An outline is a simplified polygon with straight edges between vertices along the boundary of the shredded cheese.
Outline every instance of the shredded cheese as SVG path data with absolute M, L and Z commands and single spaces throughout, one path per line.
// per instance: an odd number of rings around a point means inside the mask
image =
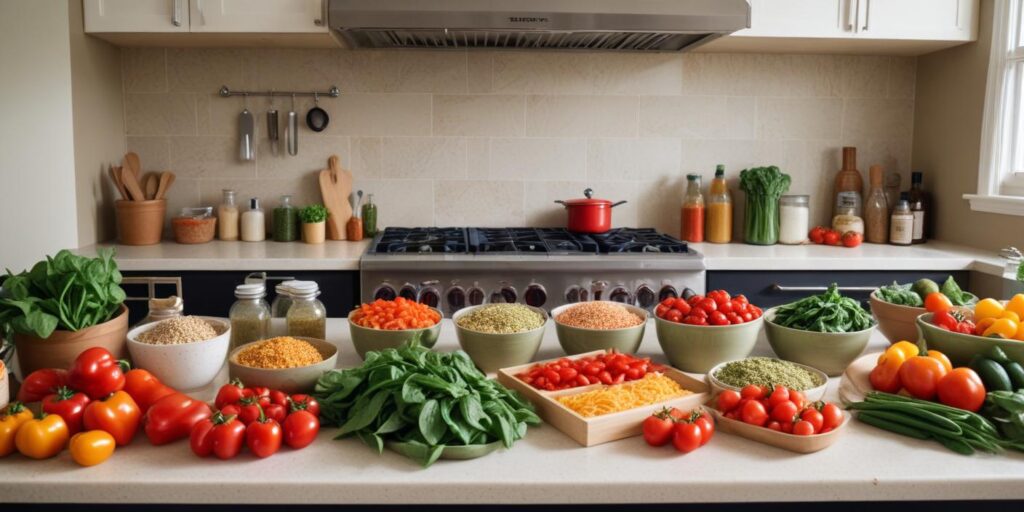
M 593 417 L 658 403 L 674 398 L 692 394 L 693 392 L 682 388 L 676 381 L 659 373 L 650 373 L 641 379 L 577 394 L 559 397 L 558 401 L 564 406 L 576 412 L 584 417 Z

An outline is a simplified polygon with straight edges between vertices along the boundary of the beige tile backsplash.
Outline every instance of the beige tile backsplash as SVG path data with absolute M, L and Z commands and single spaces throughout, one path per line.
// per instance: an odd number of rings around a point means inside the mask
M 903 57 L 751 54 L 638 54 L 502 52 L 416 52 L 273 49 L 125 49 L 122 54 L 127 146 L 140 154 L 145 170 L 173 170 L 180 176 L 171 194 L 169 208 L 219 202 L 221 188 L 235 188 L 243 200 L 256 195 L 271 208 L 281 193 L 291 193 L 300 205 L 319 200 L 315 174 L 334 153 L 354 175 L 356 187 L 374 195 L 382 225 L 563 225 L 565 215 L 554 199 L 578 197 L 588 185 L 602 198 L 630 201 L 614 211 L 616 226 L 651 226 L 676 234 L 686 172 L 700 172 L 709 181 L 716 163 L 724 163 L 734 185 L 739 169 L 775 163 L 794 178 L 791 193 L 812 194 L 812 221 L 824 224 L 828 215 L 828 195 L 842 145 L 857 145 L 862 172 L 873 162 L 909 177 L 916 59 Z M 234 89 L 321 90 L 337 84 L 343 96 L 319 99 L 332 118 L 326 130 L 318 134 L 306 129 L 304 119 L 313 98 L 296 98 L 301 123 L 298 156 L 287 156 L 282 143 L 276 156 L 265 139 L 268 98 L 250 98 L 246 104 L 257 116 L 257 159 L 253 162 L 238 161 L 237 117 L 246 102 L 240 97 L 220 98 L 216 93 L 222 84 Z M 274 105 L 283 123 L 292 100 L 278 97 Z

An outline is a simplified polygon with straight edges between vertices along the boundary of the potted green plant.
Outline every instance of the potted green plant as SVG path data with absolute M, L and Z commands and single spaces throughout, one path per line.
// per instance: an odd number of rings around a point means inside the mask
M 12 332 L 20 369 L 23 375 L 40 368 L 66 368 L 84 349 L 96 346 L 104 347 L 120 359 L 125 353 L 125 339 L 128 328 L 128 310 L 123 304 L 126 296 L 120 285 L 122 277 L 113 258 L 113 249 L 101 250 L 95 258 L 76 255 L 64 250 L 35 264 L 31 270 L 15 274 L 9 271 L 0 290 L 0 330 L 8 329 Z
M 302 223 L 302 238 L 305 243 L 314 244 L 319 244 L 324 242 L 325 238 L 325 230 L 326 220 L 329 213 L 326 207 L 320 204 L 312 204 L 303 208 L 298 212 Z

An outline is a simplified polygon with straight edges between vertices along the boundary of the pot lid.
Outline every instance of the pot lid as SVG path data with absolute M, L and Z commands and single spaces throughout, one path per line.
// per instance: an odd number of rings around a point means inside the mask
M 584 192 L 585 198 L 570 199 L 565 201 L 566 206 L 608 206 L 613 203 L 609 200 L 592 198 L 593 192 L 592 188 L 587 188 Z

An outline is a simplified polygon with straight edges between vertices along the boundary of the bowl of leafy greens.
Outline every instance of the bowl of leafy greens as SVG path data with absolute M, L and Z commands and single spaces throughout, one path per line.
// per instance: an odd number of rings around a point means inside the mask
M 861 354 L 867 345 L 876 324 L 869 313 L 861 307 L 858 301 L 840 294 L 837 285 L 833 283 L 826 292 L 801 299 L 795 302 L 769 309 L 764 314 L 766 336 L 771 347 L 780 358 L 818 369 L 830 376 L 840 375 L 851 362 Z
M 892 343 L 904 340 L 916 342 L 920 336 L 915 319 L 928 311 L 924 308 L 924 301 L 928 294 L 938 292 L 945 296 L 955 306 L 967 306 L 978 301 L 977 297 L 961 289 L 952 276 L 949 276 L 941 286 L 930 279 L 921 279 L 913 283 L 902 284 L 896 283 L 880 287 L 870 295 L 869 302 L 872 314 L 878 322 L 879 331 Z

